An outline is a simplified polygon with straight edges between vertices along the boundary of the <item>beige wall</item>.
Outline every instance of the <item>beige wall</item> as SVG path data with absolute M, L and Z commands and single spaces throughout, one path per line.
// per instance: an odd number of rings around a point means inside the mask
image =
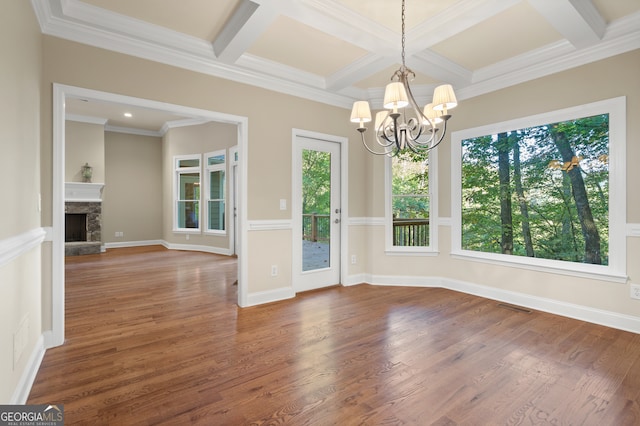
M 104 126 L 102 125 L 67 120 L 65 124 L 65 182 L 83 182 L 82 167 L 87 163 L 92 169 L 92 177 L 91 182 L 96 183 L 105 183 L 105 159 Z
M 163 168 L 164 172 L 163 179 L 163 208 L 165 215 L 163 225 L 163 239 L 171 244 L 187 244 L 214 247 L 229 249 L 229 232 L 225 235 L 206 235 L 200 232 L 195 232 L 187 234 L 173 232 L 173 207 L 174 168 L 173 157 L 179 155 L 203 154 L 223 149 L 226 150 L 227 160 L 227 173 L 229 169 L 229 149 L 237 144 L 237 125 L 213 122 L 204 124 L 173 128 L 168 131 L 164 138 L 163 161 Z M 231 218 L 231 206 L 227 202 L 226 209 L 226 217 Z M 226 181 L 227 187 L 226 194 L 230 194 L 228 174 Z M 201 217 L 201 228 L 204 229 L 205 218 Z M 201 182 L 204 182 L 204 176 L 201 176 Z
M 0 129 L 0 191 L 2 195 L 0 229 L 0 247 L 10 238 L 15 238 L 40 227 L 40 215 L 38 209 L 38 197 L 40 190 L 39 146 L 40 142 L 40 120 L 41 36 L 30 2 L 20 1 L 3 2 L 0 18 L 0 55 L 2 62 L 0 70 L 0 116 L 2 121 Z M 5 404 L 12 402 L 21 376 L 26 373 L 28 358 L 35 349 L 42 330 L 41 323 L 40 248 L 37 247 L 12 260 L 0 263 L 0 403 Z M 26 321 L 26 345 L 21 357 L 14 362 L 13 337 L 22 321 Z
M 43 131 L 42 156 L 44 223 L 51 225 L 51 198 L 52 190 L 50 180 L 52 164 L 51 84 L 58 83 L 148 99 L 240 116 L 248 118 L 248 151 L 246 161 L 248 172 L 248 200 L 247 213 L 249 220 L 291 220 L 291 209 L 279 210 L 279 199 L 286 199 L 291 206 L 291 173 L 292 129 L 296 128 L 351 138 L 349 150 L 349 212 L 351 216 L 362 217 L 366 214 L 367 195 L 363 190 L 366 177 L 366 156 L 357 140 L 358 136 L 348 119 L 349 112 L 345 109 L 326 105 L 177 68 L 67 41 L 44 35 L 44 84 L 46 89 L 43 101 Z M 245 260 L 249 266 L 248 288 L 251 292 L 270 287 L 271 279 L 270 268 L 254 268 L 253 260 L 258 259 L 266 265 L 278 264 L 280 271 L 290 271 L 292 259 L 281 260 L 281 253 L 291 250 L 290 231 L 275 230 L 249 233 L 247 244 L 248 255 Z M 50 276 L 45 276 L 45 300 L 50 301 Z M 282 281 L 272 284 L 281 288 Z M 268 234 L 274 238 L 263 238 Z
M 162 199 L 162 137 L 144 136 L 113 132 L 106 132 L 104 137 L 105 141 L 105 166 L 106 182 L 103 192 L 103 223 L 102 242 L 107 243 L 117 243 L 143 241 L 158 241 L 162 239 L 162 220 L 163 216 Z M 115 232 L 123 232 L 123 237 L 115 237 Z
M 640 54 L 639 50 L 464 101 L 455 109 L 450 123 L 452 131 L 469 128 L 622 96 L 627 96 L 627 223 L 640 223 L 640 193 L 637 189 L 640 173 L 634 162 L 640 155 L 640 119 Z M 532 271 L 514 267 L 507 267 L 450 258 L 451 230 L 450 226 L 440 226 L 439 256 L 427 258 L 388 256 L 384 254 L 384 227 L 372 227 L 372 274 L 383 276 L 393 275 L 445 277 L 495 288 L 633 316 L 640 317 L 640 301 L 629 298 L 629 285 L 605 281 Z M 451 160 L 450 142 L 448 138 L 439 149 L 439 214 L 446 219 L 451 216 L 450 178 Z M 640 237 L 627 237 L 627 271 L 631 282 L 640 283 Z M 382 187 L 384 174 L 379 159 L 372 159 L 375 172 L 370 191 L 374 193 L 376 187 Z M 372 208 L 375 216 L 384 216 L 384 200 L 379 198 Z
M 279 210 L 279 199 L 285 198 L 291 205 L 291 129 L 295 128 L 349 137 L 349 216 L 354 217 L 381 217 L 384 213 L 384 169 L 382 159 L 366 154 L 348 118 L 348 110 L 293 97 L 79 44 L 44 36 L 44 82 L 42 162 L 44 206 L 43 222 L 51 223 L 51 188 L 48 180 L 51 175 L 51 84 L 55 82 L 247 117 L 249 125 L 247 161 L 248 171 L 248 200 L 247 213 L 249 220 L 291 220 L 291 210 Z M 584 279 L 451 259 L 448 254 L 450 247 L 450 229 L 446 225 L 440 228 L 440 254 L 437 258 L 385 256 L 382 226 L 371 226 L 368 231 L 356 230 L 350 232 L 349 253 L 363 259 L 367 274 L 383 275 L 442 276 L 488 286 L 631 315 L 638 315 L 638 303 L 628 297 L 628 285 Z M 451 123 L 452 131 L 623 95 L 628 95 L 628 158 L 638 158 L 638 144 L 634 144 L 640 133 L 634 117 L 638 117 L 638 51 L 460 102 Z M 291 252 L 290 230 L 248 232 L 247 242 L 248 282 L 249 292 L 274 290 L 291 285 L 286 275 L 273 281 L 268 265 L 278 264 L 281 271 L 291 270 L 290 256 L 285 260 L 283 254 Z M 450 144 L 446 141 L 440 147 L 439 188 L 441 217 L 450 217 Z M 630 161 L 629 168 L 628 222 L 640 222 L 639 201 L 632 184 L 640 177 Z M 637 238 L 629 238 L 628 271 L 633 281 L 640 282 L 640 265 L 633 261 L 640 255 Z M 360 263 L 350 269 L 353 274 L 362 272 Z

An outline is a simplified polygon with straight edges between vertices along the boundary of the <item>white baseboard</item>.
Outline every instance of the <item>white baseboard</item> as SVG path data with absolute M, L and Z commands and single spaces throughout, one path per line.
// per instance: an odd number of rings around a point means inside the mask
M 186 244 L 178 244 L 170 243 L 164 240 L 147 240 L 143 241 L 113 242 L 103 244 L 106 249 L 114 248 L 137 247 L 145 246 L 160 245 L 172 250 L 197 251 L 230 256 L 232 254 L 230 249 L 210 246 Z
M 563 316 L 622 330 L 640 334 L 640 317 L 632 316 L 571 303 L 494 288 L 471 283 L 442 278 L 443 287 L 458 291 L 512 304 L 523 306 L 528 308 Z
M 9 403 L 13 405 L 22 405 L 26 404 L 28 398 L 33 384 L 45 353 L 44 337 L 42 334 L 38 339 L 34 348 L 30 355 L 25 368 L 16 387 Z
M 138 247 L 139 246 L 163 245 L 164 245 L 164 240 L 145 240 L 143 241 L 135 241 L 117 242 L 113 242 L 105 243 L 104 246 L 106 249 L 115 248 Z
M 397 286 L 426 287 L 443 287 L 441 278 L 437 277 L 409 276 L 396 276 L 374 275 L 369 275 L 368 280 L 364 281 L 372 285 Z
M 363 281 L 375 285 L 425 287 L 439 287 L 474 295 L 494 300 L 566 317 L 640 334 L 640 317 L 626 315 L 618 313 L 560 301 L 477 284 L 440 277 L 388 276 L 372 276 L 367 280 Z
M 179 244 L 169 243 L 163 240 L 162 245 L 171 250 L 197 251 L 202 252 L 224 255 L 229 256 L 233 254 L 230 249 L 217 247 L 198 245 L 183 244 Z
M 286 287 L 282 288 L 248 294 L 248 302 L 247 306 L 253 306 L 268 303 L 289 299 L 295 297 L 295 292 L 292 287 Z
M 362 274 L 356 274 L 350 275 L 344 280 L 343 281 L 342 285 L 346 287 L 347 286 L 351 286 L 361 284 L 367 282 L 368 275 L 364 273 L 360 273 Z

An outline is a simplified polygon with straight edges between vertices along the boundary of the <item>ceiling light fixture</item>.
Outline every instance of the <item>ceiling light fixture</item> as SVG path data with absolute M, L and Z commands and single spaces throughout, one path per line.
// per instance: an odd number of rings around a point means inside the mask
M 452 116 L 447 111 L 457 106 L 456 96 L 451 85 L 445 84 L 437 87 L 434 91 L 432 103 L 427 104 L 422 110 L 418 105 L 413 96 L 409 83 L 415 77 L 415 73 L 405 65 L 405 0 L 402 0 L 402 66 L 391 76 L 391 82 L 386 87 L 384 96 L 383 107 L 391 111 L 381 111 L 376 114 L 374 125 L 376 141 L 378 145 L 376 149 L 372 149 L 366 144 L 365 133 L 367 129 L 363 124 L 371 121 L 371 114 L 368 101 L 354 101 L 350 122 L 359 123 L 358 131 L 361 135 L 364 146 L 371 154 L 393 156 L 407 149 L 416 153 L 429 151 L 437 146 L 445 136 L 447 120 Z

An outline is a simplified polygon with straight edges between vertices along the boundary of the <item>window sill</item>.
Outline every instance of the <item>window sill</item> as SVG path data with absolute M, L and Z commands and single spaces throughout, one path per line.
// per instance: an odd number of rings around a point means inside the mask
M 532 258 L 491 253 L 484 253 L 460 250 L 451 253 L 452 258 L 509 267 L 524 269 L 540 272 L 564 275 L 583 278 L 594 279 L 625 284 L 629 278 L 624 274 L 615 271 L 609 266 L 584 264 L 558 261 L 548 259 Z
M 425 257 L 438 256 L 440 252 L 428 247 L 393 247 L 385 249 L 385 254 L 389 256 L 420 256 Z
M 197 235 L 201 234 L 201 230 L 199 229 L 183 228 L 179 228 L 177 229 L 173 229 L 172 232 L 178 234 L 186 234 Z
M 227 232 L 225 231 L 207 230 L 203 232 L 205 233 L 203 234 L 210 236 L 223 236 L 223 237 L 227 235 Z

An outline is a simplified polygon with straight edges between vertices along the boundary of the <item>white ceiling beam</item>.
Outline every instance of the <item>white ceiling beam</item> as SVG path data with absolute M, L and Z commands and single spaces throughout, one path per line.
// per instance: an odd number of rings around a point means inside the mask
M 373 21 L 335 0 L 296 0 L 291 3 L 291 7 L 285 9 L 282 13 L 304 24 L 361 48 L 384 56 L 398 51 L 400 44 L 400 36 L 385 26 Z
M 590 0 L 529 0 L 530 4 L 561 34 L 577 49 L 592 46 L 601 41 L 606 29 L 606 22 Z
M 450 60 L 430 50 L 425 50 L 410 57 L 410 68 L 417 72 L 424 74 L 441 81 L 446 82 L 458 87 L 463 85 L 467 85 L 472 81 L 473 73 L 469 70 Z
M 446 9 L 442 12 L 430 18 L 407 32 L 406 48 L 408 55 L 421 51 L 437 44 L 466 30 L 512 7 L 522 0 L 461 0 L 452 7 Z
M 268 2 L 264 2 L 260 4 L 250 0 L 241 0 L 239 5 L 218 36 L 212 43 L 213 49 L 217 59 L 226 63 L 234 63 L 249 48 L 277 17 L 280 13 L 279 9 Z
M 336 72 L 326 79 L 326 89 L 331 90 L 340 90 L 353 85 L 358 82 L 371 76 L 387 68 L 397 62 L 397 58 L 387 57 L 371 53 L 351 63 L 347 66 Z

